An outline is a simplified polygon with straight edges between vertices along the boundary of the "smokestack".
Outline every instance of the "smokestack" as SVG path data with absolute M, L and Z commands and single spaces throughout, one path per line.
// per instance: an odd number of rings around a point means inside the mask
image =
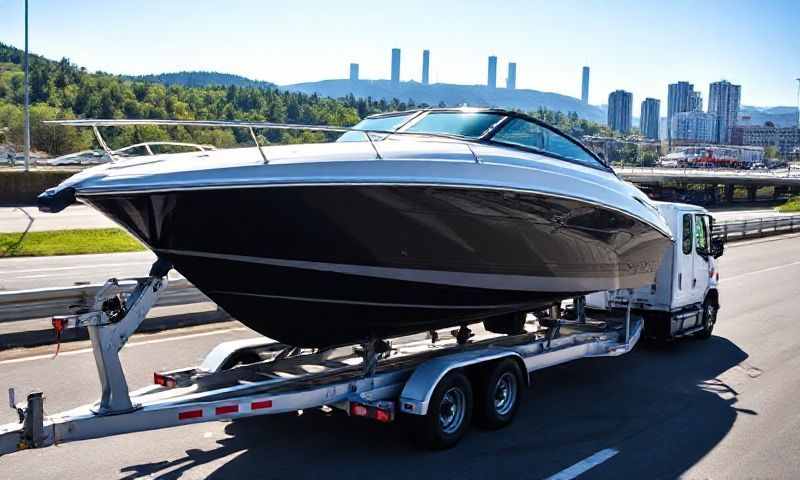
M 423 50 L 422 69 L 422 85 L 429 85 L 429 66 L 430 54 L 429 50 Z
M 487 86 L 492 89 L 496 88 L 496 80 L 497 60 L 497 56 L 488 56 L 488 73 Z
M 399 48 L 392 48 L 391 67 L 391 82 L 394 84 L 399 84 L 400 78 L 400 56 L 401 52 Z
M 582 70 L 582 83 L 581 96 L 581 100 L 583 104 L 588 104 L 589 92 L 589 83 L 590 69 L 588 66 L 584 66 Z
M 508 75 L 506 81 L 506 88 L 512 90 L 516 89 L 516 63 L 510 62 L 508 65 Z

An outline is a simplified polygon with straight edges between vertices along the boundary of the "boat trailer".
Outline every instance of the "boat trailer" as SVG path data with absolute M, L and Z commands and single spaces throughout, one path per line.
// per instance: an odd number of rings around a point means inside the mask
M 101 397 L 96 403 L 45 417 L 43 393 L 38 391 L 30 392 L 23 403 L 17 404 L 14 389 L 9 389 L 9 402 L 18 414 L 19 422 L 0 426 L 0 455 L 68 442 L 195 423 L 329 407 L 344 410 L 348 414 L 390 423 L 400 414 L 414 419 L 436 414 L 441 422 L 425 422 L 432 425 L 469 417 L 469 410 L 457 418 L 458 408 L 470 409 L 470 404 L 447 403 L 452 384 L 482 381 L 493 368 L 505 369 L 496 396 L 506 402 L 493 421 L 509 423 L 525 387 L 529 386 L 531 372 L 580 358 L 623 355 L 632 349 L 642 333 L 642 319 L 631 316 L 630 307 L 617 316 L 600 321 L 585 318 L 582 299 L 574 301 L 574 320 L 563 319 L 553 311 L 549 317 L 527 321 L 525 333 L 505 335 L 482 332 L 472 334 L 466 326 L 451 332 L 434 332 L 361 345 L 317 350 L 287 346 L 264 337 L 220 343 L 210 352 L 200 366 L 154 373 L 154 384 L 130 393 L 118 354 L 166 288 L 167 277 L 150 276 L 136 279 L 136 288 L 129 294 L 122 292 L 116 279 L 108 280 L 102 289 L 73 315 L 53 317 L 53 325 L 57 333 L 67 328 L 87 327 L 101 386 Z M 428 445 L 437 448 L 453 446 L 466 427 L 460 426 L 449 438 L 441 432 Z M 442 394 L 442 385 L 450 389 Z M 517 402 L 508 410 L 508 402 Z

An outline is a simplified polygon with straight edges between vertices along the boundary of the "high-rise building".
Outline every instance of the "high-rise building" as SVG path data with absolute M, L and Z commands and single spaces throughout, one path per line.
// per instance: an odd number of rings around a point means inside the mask
M 668 107 L 667 117 L 669 122 L 674 114 L 682 112 L 692 111 L 692 99 L 694 96 L 694 91 L 693 84 L 682 81 L 668 86 Z
M 736 125 L 736 120 L 739 112 L 740 104 L 741 86 L 731 84 L 729 81 L 711 82 L 709 92 L 708 113 L 714 114 L 718 117 L 716 141 L 719 143 L 726 144 L 730 143 L 732 130 Z
M 352 81 L 357 81 L 359 78 L 359 64 L 357 63 L 350 63 L 349 68 L 349 80 Z
M 391 83 L 398 84 L 400 80 L 400 61 L 401 50 L 398 48 L 392 48 L 391 65 Z
M 590 69 L 588 66 L 584 66 L 582 70 L 582 79 L 581 96 L 581 100 L 583 104 L 588 104 L 589 98 L 589 83 Z
M 510 62 L 508 65 L 508 73 L 506 81 L 506 88 L 512 90 L 516 88 L 516 63 Z
M 608 100 L 608 126 L 613 130 L 622 133 L 627 133 L 631 130 L 632 110 L 632 93 L 622 90 L 617 90 L 610 94 Z
M 496 88 L 496 83 L 497 61 L 497 56 L 488 56 L 488 73 L 487 86 L 490 88 Z
M 430 54 L 429 50 L 423 50 L 422 69 L 422 85 L 429 85 L 429 70 Z
M 702 112 L 703 110 L 703 102 L 702 93 L 698 91 L 693 91 L 689 99 L 689 111 L 693 111 Z
M 737 126 L 733 127 L 731 137 L 731 143 L 737 145 L 744 145 L 765 147 L 772 146 L 778 149 L 780 155 L 786 158 L 794 151 L 800 147 L 800 128 L 796 127 L 777 127 L 772 124 L 765 125 Z
M 685 112 L 678 112 L 673 115 L 671 121 L 671 134 L 674 141 L 681 143 L 712 143 L 716 142 L 717 117 L 713 114 L 694 111 L 689 111 Z
M 641 103 L 640 120 L 640 128 L 642 135 L 646 137 L 646 138 L 658 140 L 659 136 L 660 100 L 652 98 L 647 98 Z
M 683 81 L 673 84 L 669 84 L 668 88 L 667 119 L 667 135 L 670 141 L 673 137 L 671 130 L 672 126 L 672 119 L 675 114 L 683 112 L 695 111 L 701 111 L 702 107 L 702 98 L 698 92 L 695 92 L 693 84 Z M 698 110 L 698 101 L 700 109 Z

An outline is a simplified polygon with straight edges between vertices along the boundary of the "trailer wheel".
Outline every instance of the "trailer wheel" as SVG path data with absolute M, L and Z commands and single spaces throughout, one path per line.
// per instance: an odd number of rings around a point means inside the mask
M 445 449 L 455 446 L 466 432 L 471 420 L 473 405 L 473 396 L 471 384 L 466 376 L 458 370 L 446 375 L 439 383 L 432 394 L 427 413 L 424 417 L 419 417 L 419 423 L 415 433 L 419 444 L 427 448 L 434 449 Z
M 524 333 L 525 329 L 525 324 L 527 313 L 525 312 L 517 312 L 502 315 L 500 316 L 488 318 L 483 321 L 484 328 L 488 331 L 494 333 L 511 335 Z
M 492 429 L 503 428 L 511 423 L 518 408 L 524 392 L 524 379 L 518 364 L 514 360 L 507 358 L 491 364 L 481 376 L 478 393 L 476 397 L 476 423 L 483 428 Z
M 697 337 L 701 339 L 707 339 L 712 336 L 714 327 L 717 319 L 717 309 L 713 303 L 708 299 L 706 299 L 703 305 L 702 320 L 704 329 L 697 333 Z

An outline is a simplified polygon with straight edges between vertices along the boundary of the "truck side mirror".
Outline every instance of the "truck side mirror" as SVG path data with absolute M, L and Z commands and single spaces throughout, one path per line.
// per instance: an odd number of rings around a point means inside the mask
M 715 258 L 718 258 L 723 255 L 724 251 L 724 238 L 711 238 L 711 244 L 710 255 Z

